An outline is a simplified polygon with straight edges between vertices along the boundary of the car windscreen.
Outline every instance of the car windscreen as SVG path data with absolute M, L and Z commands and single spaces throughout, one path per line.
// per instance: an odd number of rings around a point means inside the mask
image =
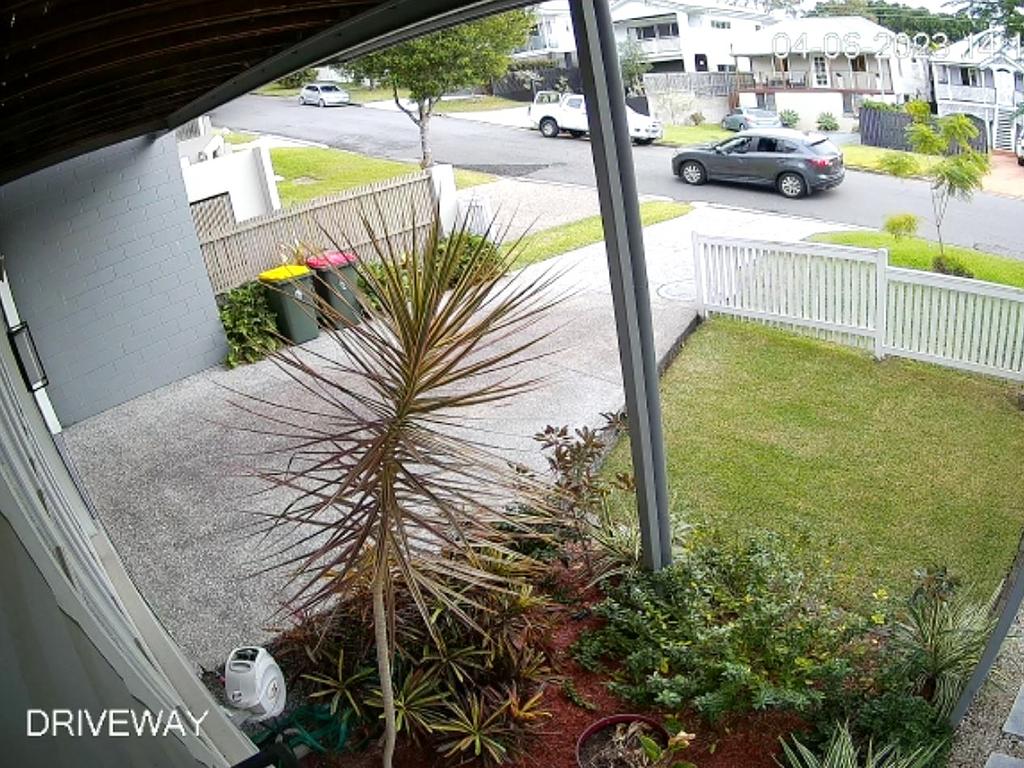
M 811 151 L 816 154 L 822 156 L 836 155 L 840 154 L 838 147 L 829 140 L 827 139 L 822 139 L 817 141 L 809 143 L 808 145 Z
M 757 117 L 772 118 L 776 117 L 775 113 L 766 110 L 758 109 L 752 109 L 747 112 L 747 114 Z

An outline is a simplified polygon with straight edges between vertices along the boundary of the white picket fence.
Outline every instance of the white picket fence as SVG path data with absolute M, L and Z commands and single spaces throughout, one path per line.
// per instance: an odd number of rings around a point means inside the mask
M 705 236 L 695 233 L 693 239 L 696 289 L 699 314 L 719 313 L 806 331 L 837 342 L 872 350 L 878 358 L 893 355 L 1024 381 L 1024 290 L 981 281 L 889 266 L 887 251 L 803 242 L 792 243 Z

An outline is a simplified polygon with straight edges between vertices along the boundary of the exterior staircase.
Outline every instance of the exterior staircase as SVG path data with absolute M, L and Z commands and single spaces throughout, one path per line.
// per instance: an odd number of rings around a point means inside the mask
M 992 149 L 1013 152 L 1014 148 L 1015 126 L 1014 110 L 1006 108 L 998 108 L 996 118 L 993 145 Z

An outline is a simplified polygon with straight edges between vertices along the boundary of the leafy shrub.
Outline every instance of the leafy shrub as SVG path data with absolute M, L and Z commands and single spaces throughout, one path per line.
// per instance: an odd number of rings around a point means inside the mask
M 467 273 L 472 273 L 470 285 L 491 279 L 502 271 L 505 258 L 500 248 L 485 237 L 464 232 L 458 232 L 437 242 L 436 256 L 439 261 L 445 260 L 448 249 L 457 249 L 459 258 L 447 282 L 449 290 L 458 284 Z M 379 306 L 376 292 L 373 286 L 384 278 L 384 266 L 380 261 L 359 262 L 358 268 L 358 286 L 375 306 Z M 400 262 L 397 266 L 402 269 L 405 262 Z
M 260 360 L 279 347 L 281 342 L 277 330 L 275 316 L 267 303 L 266 288 L 256 280 L 231 290 L 220 298 L 219 315 L 228 341 L 228 353 L 225 363 L 230 368 Z
M 934 257 L 932 264 L 933 271 L 943 274 L 960 277 L 969 278 L 973 278 L 974 274 L 961 260 L 954 256 L 946 254 L 941 254 Z
M 791 743 L 783 740 L 783 750 L 787 765 L 791 768 L 931 768 L 938 746 L 918 749 L 904 756 L 897 749 L 894 745 L 887 745 L 877 750 L 869 743 L 862 759 L 860 750 L 855 744 L 849 729 L 845 724 L 837 727 L 824 752 L 824 756 L 819 757 L 794 737 Z
M 783 126 L 789 128 L 795 128 L 799 122 L 800 118 L 799 113 L 791 109 L 781 110 L 779 114 L 780 120 Z
M 299 70 L 277 80 L 276 84 L 284 88 L 298 88 L 309 82 L 314 81 L 317 75 L 317 70 L 313 68 L 309 68 Z
M 891 151 L 883 154 L 879 161 L 879 166 L 882 171 L 888 174 L 902 178 L 920 175 L 922 171 L 921 165 L 915 157 L 908 153 L 896 151 Z
M 573 649 L 577 660 L 586 668 L 599 671 L 608 661 L 619 669 L 620 681 L 611 685 L 617 693 L 637 704 L 675 709 L 691 704 L 711 720 L 727 712 L 774 708 L 812 709 L 823 697 L 822 691 L 835 686 L 850 672 L 848 662 L 836 656 L 848 633 L 839 614 L 825 600 L 827 581 L 801 571 L 772 536 L 760 536 L 741 544 L 727 544 L 715 538 L 694 536 L 687 551 L 672 566 L 655 573 L 633 572 L 607 591 L 607 597 L 594 611 L 606 624 L 580 637 Z
M 691 112 L 690 119 L 694 126 L 699 126 L 706 122 L 706 118 L 703 113 L 699 111 Z
M 862 108 L 885 112 L 898 112 L 902 110 L 901 106 L 896 105 L 886 102 L 868 99 L 864 99 L 861 103 Z
M 991 611 L 996 595 L 987 602 L 977 602 L 943 569 L 929 569 L 917 574 L 918 584 L 908 602 L 905 615 L 895 625 L 890 645 L 894 660 L 894 674 L 905 682 L 909 692 L 922 697 L 932 705 L 940 716 L 946 716 L 951 711 L 982 653 L 994 625 Z
M 920 220 L 918 216 L 910 213 L 895 214 L 886 218 L 883 225 L 883 230 L 890 235 L 896 240 L 914 236 L 917 232 Z
M 853 727 L 865 742 L 880 744 L 889 744 L 904 753 L 911 753 L 915 750 L 934 747 L 933 763 L 941 765 L 952 735 L 952 730 L 947 720 L 938 713 L 933 706 L 922 698 L 905 692 L 888 691 L 864 701 Z
M 839 125 L 835 116 L 828 112 L 823 112 L 818 116 L 817 123 L 818 129 L 822 131 L 839 131 Z
M 543 642 L 551 630 L 547 602 L 522 581 L 529 564 L 517 558 L 494 554 L 490 565 L 494 578 L 505 579 L 505 592 L 480 587 L 464 589 L 463 618 L 437 604 L 430 627 L 424 628 L 408 596 L 397 606 L 396 633 L 397 656 L 393 670 L 397 732 L 459 762 L 477 759 L 486 764 L 495 764 L 514 754 L 525 735 L 549 716 L 542 708 L 541 688 L 552 676 Z M 302 619 L 274 648 L 275 655 L 289 674 L 298 671 L 302 679 L 312 684 L 309 699 L 329 704 L 332 712 L 371 733 L 378 732 L 383 704 L 376 666 L 373 630 L 365 595 L 347 599 L 336 611 Z M 432 641 L 431 632 L 442 642 Z

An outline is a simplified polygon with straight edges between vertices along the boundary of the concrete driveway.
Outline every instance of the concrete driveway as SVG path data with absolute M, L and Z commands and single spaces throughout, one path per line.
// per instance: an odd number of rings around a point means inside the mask
M 284 574 L 258 572 L 274 561 L 274 543 L 252 538 L 257 513 L 279 510 L 289 501 L 284 494 L 254 495 L 261 486 L 245 474 L 253 465 L 252 453 L 280 446 L 280 441 L 247 430 L 253 419 L 231 403 L 249 396 L 300 406 L 314 403 L 301 386 L 284 375 L 271 361 L 231 370 L 213 368 L 138 398 L 68 429 L 67 446 L 103 523 L 137 585 L 182 648 L 206 668 L 216 667 L 237 644 L 266 641 L 284 621 L 272 618 L 286 596 Z M 541 470 L 545 464 L 531 437 L 547 425 L 601 426 L 601 413 L 621 408 L 624 401 L 603 243 L 597 243 L 527 268 L 534 272 L 553 268 L 564 272 L 553 289 L 569 295 L 537 329 L 548 334 L 542 347 L 552 354 L 521 373 L 544 378 L 543 390 L 496 408 L 490 405 L 468 415 L 464 422 L 499 446 L 509 459 Z M 818 221 L 701 205 L 689 215 L 647 228 L 645 235 L 657 354 L 665 355 L 695 319 L 691 239 L 694 229 L 707 234 L 748 234 L 771 239 L 796 240 L 836 226 Z M 331 339 L 323 335 L 303 348 L 329 357 L 337 352 Z
M 1015 155 L 1001 152 L 995 152 L 990 156 L 991 166 L 990 171 L 983 181 L 984 190 L 988 192 L 1020 198 L 1024 198 L 1024 167 L 1019 164 Z

